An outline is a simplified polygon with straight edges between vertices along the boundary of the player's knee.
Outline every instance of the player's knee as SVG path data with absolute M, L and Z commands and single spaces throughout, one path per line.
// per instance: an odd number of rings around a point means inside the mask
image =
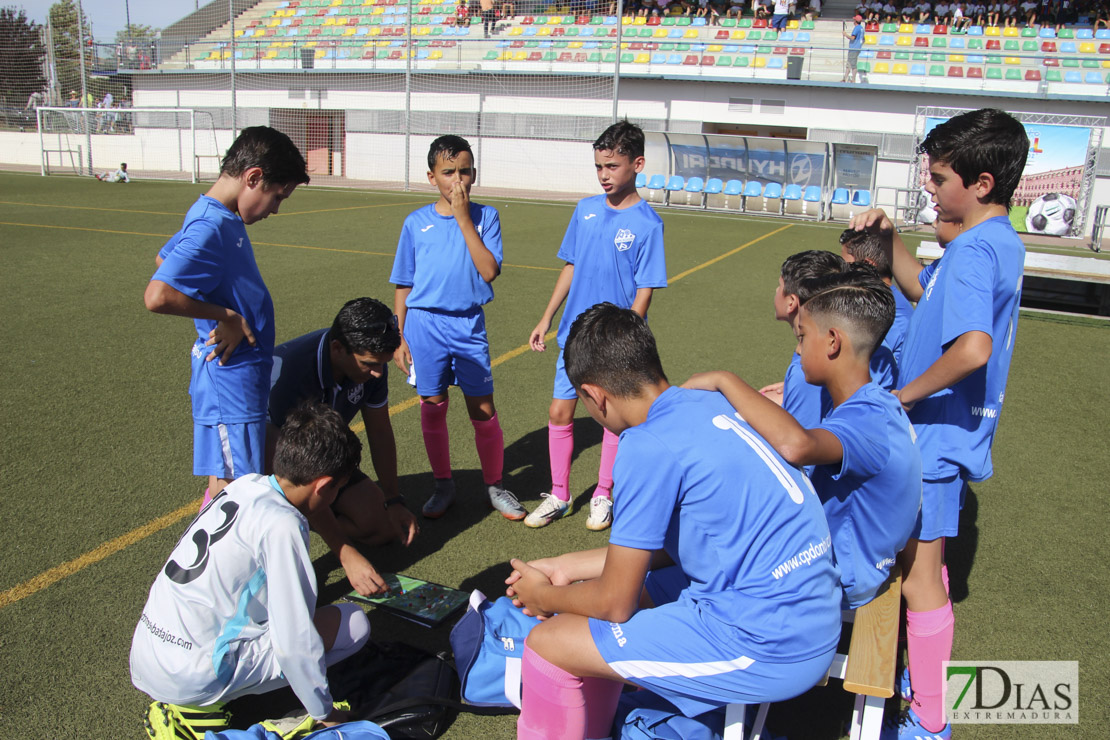
M 549 421 L 552 425 L 563 426 L 573 423 L 573 419 L 575 404 L 574 400 L 554 399 L 549 407 Z

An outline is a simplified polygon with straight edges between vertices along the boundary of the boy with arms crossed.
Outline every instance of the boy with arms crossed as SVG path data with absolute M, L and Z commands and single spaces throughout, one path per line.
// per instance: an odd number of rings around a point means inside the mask
M 371 457 L 382 488 L 357 468 L 346 485 L 340 490 L 332 507 L 320 511 L 311 524 L 337 554 L 355 588 L 368 595 L 384 592 L 386 585 L 380 575 L 352 544 L 352 540 L 373 546 L 396 540 L 407 546 L 419 530 L 413 516 L 406 507 L 398 489 L 396 445 L 388 409 L 388 366 L 401 339 L 392 310 L 373 298 L 359 298 L 345 303 L 329 329 L 321 329 L 276 346 L 268 409 L 267 440 L 267 471 L 271 470 L 274 443 L 289 411 L 305 401 L 322 403 L 336 410 L 348 425 L 361 410 Z
M 507 593 L 530 613 L 548 618 L 528 635 L 522 665 L 523 691 L 517 738 L 606 738 L 623 682 L 644 687 L 667 699 L 691 717 L 731 702 L 779 701 L 803 693 L 822 677 L 832 661 L 840 630 L 838 574 L 829 554 L 830 534 L 818 500 L 803 473 L 785 463 L 719 394 L 686 390 L 668 385 L 650 329 L 634 311 L 602 303 L 584 312 L 572 325 L 565 348 L 567 374 L 592 417 L 621 438 L 615 466 L 614 519 L 608 546 L 525 563 L 514 558 Z
M 1017 327 L 1025 248 L 1007 218 L 1012 196 L 1024 169 L 1030 141 L 1021 123 L 1001 110 L 983 109 L 962 114 L 932 129 L 918 150 L 928 156 L 930 177 L 925 187 L 934 201 L 939 221 L 961 223 L 963 232 L 949 242 L 943 256 L 923 269 L 897 236 L 891 222 L 880 209 L 854 216 L 850 228 L 879 232 L 892 256 L 893 276 L 906 297 L 917 302 L 908 329 L 901 360 L 901 388 L 895 391 L 916 429 L 923 467 L 923 502 L 920 520 L 903 554 L 903 593 L 907 606 L 907 638 L 913 698 L 909 709 L 889 737 L 951 737 L 942 702 L 942 662 L 950 658 L 954 623 L 943 566 L 943 538 L 956 536 L 967 483 L 987 480 L 993 473 L 990 450 L 1002 405 Z
M 921 504 L 921 464 L 912 427 L 896 398 L 871 380 L 868 359 L 888 329 L 895 314 L 894 297 L 870 267 L 861 266 L 813 280 L 807 288 L 812 296 L 799 310 L 796 327 L 801 365 L 807 382 L 827 390 L 833 406 L 816 427 L 807 428 L 730 372 L 696 374 L 683 387 L 722 392 L 735 409 L 791 465 L 814 465 L 811 481 L 822 503 L 832 535 L 833 549 L 848 608 L 856 609 L 872 600 L 887 577 L 914 526 Z
M 311 716 L 330 725 L 344 720 L 346 713 L 334 710 L 324 669 L 358 651 L 369 637 L 369 622 L 359 606 L 345 603 L 317 608 L 316 581 L 309 553 L 308 519 L 319 509 L 328 507 L 359 462 L 361 443 L 335 411 L 319 405 L 301 407 L 289 414 L 276 445 L 273 476 L 249 474 L 231 483 L 206 506 L 185 532 L 153 584 L 134 634 L 130 657 L 132 684 L 155 699 L 147 715 L 147 735 L 156 740 L 202 737 L 206 730 L 226 730 L 229 717 L 222 704 L 238 697 L 290 686 Z
M 466 139 L 448 134 L 433 141 L 428 154 L 428 181 L 438 189 L 439 200 L 412 213 L 404 220 L 390 280 L 396 286 L 394 308 L 403 337 L 393 360 L 406 375 L 412 368 L 421 402 L 421 430 L 435 481 L 434 491 L 421 510 L 425 518 L 441 518 L 456 497 L 451 466 L 447 424 L 448 388 L 456 379 L 464 395 L 490 504 L 508 520 L 522 520 L 527 513 L 513 494 L 502 486 L 504 451 L 503 433 L 494 407 L 491 363 L 482 305 L 493 299 L 492 281 L 500 274 L 502 255 L 500 224 L 496 209 L 469 201 L 469 194 L 476 175 L 472 151 Z
M 638 126 L 623 120 L 607 128 L 593 144 L 595 167 L 604 194 L 584 199 L 576 206 L 557 256 L 565 263 L 541 320 L 530 335 L 529 344 L 534 351 L 545 351 L 545 337 L 561 304 L 566 301 L 558 331 L 557 344 L 562 349 L 573 321 L 586 309 L 604 300 L 646 316 L 655 289 L 667 287 L 662 220 L 636 192 L 635 177 L 644 167 L 644 133 Z M 573 420 L 578 397 L 565 372 L 563 352 L 557 356 L 553 396 L 549 411 L 549 456 L 552 479 L 551 493 L 543 494 L 541 505 L 524 519 L 528 527 L 542 527 L 570 512 L 569 476 L 573 452 Z M 617 436 L 606 429 L 603 434 L 598 480 L 592 499 L 586 528 L 597 531 L 608 529 L 612 520 L 612 469 L 617 450 Z
M 224 156 L 218 181 L 188 210 L 182 228 L 162 248 L 156 258 L 157 269 L 146 289 L 144 300 L 149 311 L 192 318 L 198 335 L 192 347 L 190 392 L 194 425 L 194 475 L 208 477 L 207 500 L 240 475 L 263 472 L 266 408 L 275 336 L 273 302 L 259 272 L 245 227 L 274 214 L 299 184 L 309 182 L 304 158 L 288 136 L 267 126 L 245 128 Z

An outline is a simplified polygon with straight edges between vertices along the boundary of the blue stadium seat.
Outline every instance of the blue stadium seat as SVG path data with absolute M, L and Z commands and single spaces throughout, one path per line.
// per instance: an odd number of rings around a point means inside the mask
M 784 188 L 783 195 L 783 212 L 792 215 L 798 215 L 804 212 L 805 205 L 802 199 L 803 190 L 801 186 L 796 184 L 789 184 Z
M 667 60 L 667 54 L 664 52 L 657 52 L 652 54 L 651 59 L 651 64 L 666 64 Z
M 667 60 L 667 64 L 672 65 L 681 65 L 683 61 L 682 55 L 676 53 L 672 53 Z
M 782 184 L 775 182 L 771 182 L 766 185 L 763 194 L 765 198 L 781 199 L 783 195 L 783 188 Z
M 821 198 L 821 190 L 820 186 L 814 186 L 807 186 L 804 191 L 803 196 L 803 200 L 807 202 L 820 202 Z
M 861 190 L 857 190 L 853 192 L 851 204 L 855 207 L 861 207 L 865 208 L 871 205 L 871 195 L 869 191 Z
M 703 178 L 695 176 L 690 178 L 686 183 L 684 188 L 685 196 L 685 204 L 701 206 L 703 201 L 704 182 Z M 673 195 L 671 202 L 674 203 L 679 199 Z
M 723 193 L 727 195 L 738 195 L 742 194 L 744 185 L 742 181 L 735 179 L 729 179 L 723 188 Z
M 793 31 L 784 31 L 779 34 L 779 42 L 793 42 L 795 35 Z
M 661 174 L 653 174 L 648 178 L 647 189 L 647 200 L 651 202 L 664 202 L 666 195 L 664 189 L 666 182 L 665 176 Z
M 796 184 L 789 184 L 783 189 L 782 196 L 783 199 L 789 201 L 800 201 L 802 197 L 802 187 Z
M 1056 37 L 1056 33 L 1055 29 L 1049 26 L 1041 26 L 1039 33 L 1040 38 L 1051 39 Z
M 1098 29 L 1094 34 L 1094 38 L 1099 39 L 1110 39 L 1110 29 Z M 1078 32 L 1076 37 L 1083 38 L 1082 36 L 1078 36 Z
M 1092 29 L 1088 29 L 1076 29 L 1075 34 L 1075 38 L 1081 40 L 1089 40 L 1095 37 Z
M 722 193 L 723 189 L 723 182 L 718 178 L 710 178 L 707 182 L 705 188 L 705 192 L 707 195 L 718 194 Z
M 739 209 L 743 201 L 742 197 L 743 183 L 736 179 L 730 179 L 721 188 L 719 179 L 714 178 L 708 182 L 706 200 L 706 207 L 710 208 L 731 209 Z M 715 189 L 720 186 L 720 190 Z
M 1082 77 L 1080 72 L 1075 70 L 1066 70 L 1064 76 L 1064 82 L 1069 83 L 1082 83 Z
M 635 187 L 639 189 L 646 187 L 647 183 L 647 176 L 643 173 L 637 173 L 635 180 Z
M 762 196 L 763 184 L 756 180 L 751 180 L 744 186 L 743 195 L 746 197 L 755 197 Z
M 782 57 L 773 57 L 767 60 L 767 69 L 780 69 L 784 68 L 784 61 Z
M 1093 84 L 1100 85 L 1104 83 L 1101 73 L 1096 71 L 1091 71 L 1086 73 L 1085 78 L 1085 82 L 1089 84 Z
M 685 186 L 685 179 L 679 175 L 672 175 L 667 181 L 664 187 L 665 190 L 670 191 L 681 191 Z
M 978 37 L 984 35 L 984 31 L 982 26 L 973 25 L 968 28 L 968 35 Z
M 831 203 L 835 205 L 847 205 L 849 202 L 849 191 L 845 188 L 836 188 L 833 193 Z
M 916 63 L 911 65 L 909 72 L 910 76 L 924 76 L 926 73 L 925 64 L 921 63 Z
M 808 32 L 798 32 L 796 40 L 799 43 L 809 43 L 811 39 L 811 34 Z

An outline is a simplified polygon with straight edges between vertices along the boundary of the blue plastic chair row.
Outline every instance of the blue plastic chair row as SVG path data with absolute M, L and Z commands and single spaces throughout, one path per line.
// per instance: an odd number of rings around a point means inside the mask
M 835 188 L 831 201 L 832 205 L 849 205 L 849 203 L 854 207 L 868 207 L 871 203 L 871 195 L 869 191 L 863 190 L 854 190 L 849 196 L 849 190 L 846 188 Z

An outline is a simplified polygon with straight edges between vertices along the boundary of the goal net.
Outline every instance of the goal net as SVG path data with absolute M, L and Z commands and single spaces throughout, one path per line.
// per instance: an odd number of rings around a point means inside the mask
M 61 172 L 82 175 L 96 175 L 114 171 L 124 162 L 131 177 L 149 179 L 190 180 L 213 179 L 218 173 L 222 154 L 230 144 L 230 132 L 220 132 L 225 136 L 219 137 L 211 112 L 193 109 L 140 107 L 136 108 L 100 107 L 96 108 L 41 106 L 35 112 L 40 154 L 40 170 L 43 175 Z

